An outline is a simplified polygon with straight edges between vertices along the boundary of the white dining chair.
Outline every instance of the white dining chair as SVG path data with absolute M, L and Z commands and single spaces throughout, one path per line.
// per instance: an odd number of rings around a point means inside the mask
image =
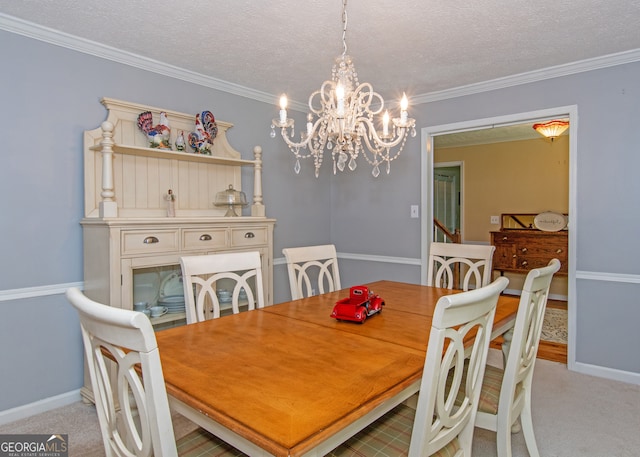
M 241 304 L 246 306 L 248 310 L 264 307 L 265 303 L 263 288 L 262 263 L 259 251 L 250 251 L 191 256 L 185 256 L 180 259 L 185 297 L 185 307 L 187 324 L 204 321 L 208 318 L 216 318 L 220 317 L 223 304 L 231 307 L 233 314 L 237 314 L 241 309 Z M 221 296 L 221 289 L 225 289 L 225 295 Z M 210 314 L 206 312 L 210 305 Z
M 282 251 L 286 259 L 291 293 L 292 300 L 312 296 L 315 288 L 319 294 L 340 290 L 341 286 L 336 250 L 334 245 L 319 245 L 291 248 L 286 248 Z
M 530 457 L 539 457 L 532 421 L 532 382 L 535 364 L 544 318 L 550 285 L 554 275 L 560 269 L 561 263 L 556 259 L 552 259 L 546 267 L 531 270 L 527 275 L 521 295 L 512 338 L 504 369 L 487 365 L 485 379 L 482 388 L 476 422 L 477 427 L 496 432 L 497 450 L 498 457 L 511 457 L 511 437 L 512 429 L 519 416 L 528 452 Z
M 430 246 L 428 264 L 427 285 L 451 289 L 454 288 L 464 290 L 487 285 L 491 282 L 492 274 L 492 262 L 495 246 L 452 243 L 432 242 Z
M 491 336 L 498 297 L 508 284 L 508 279 L 501 277 L 489 285 L 469 291 L 441 297 L 436 305 L 431 328 L 416 410 L 402 403 L 328 454 L 333 457 L 394 455 L 454 457 L 470 456 L 475 419 Z M 459 404 L 456 400 L 459 391 L 464 396 Z
M 75 287 L 66 291 L 66 298 L 78 312 L 86 359 L 106 457 L 164 457 L 208 455 L 236 456 L 241 454 L 233 447 L 202 429 L 196 429 L 176 442 L 171 417 L 159 353 L 153 328 L 147 316 L 140 312 L 111 307 L 91 300 Z

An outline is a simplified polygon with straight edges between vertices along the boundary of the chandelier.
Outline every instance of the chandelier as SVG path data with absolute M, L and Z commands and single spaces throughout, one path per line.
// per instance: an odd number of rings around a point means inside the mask
M 562 134 L 569 126 L 569 122 L 561 120 L 554 120 L 544 123 L 540 123 L 534 124 L 532 128 L 542 135 L 548 138 L 553 142 L 554 139 Z
M 330 151 L 333 163 L 333 173 L 344 170 L 346 165 L 352 172 L 357 167 L 356 160 L 361 153 L 372 167 L 372 175 L 377 178 L 380 173 L 380 167 L 386 165 L 386 173 L 390 173 L 390 163 L 400 155 L 404 146 L 409 132 L 413 138 L 416 134 L 415 120 L 407 116 L 408 100 L 404 93 L 400 103 L 400 116 L 390 120 L 389 113 L 384 107 L 384 100 L 369 83 L 360 83 L 351 57 L 347 54 L 346 35 L 347 25 L 346 0 L 343 0 L 342 16 L 343 30 L 342 38 L 343 52 L 341 56 L 337 57 L 333 66 L 331 79 L 324 82 L 319 90 L 312 93 L 308 103 L 310 111 L 307 116 L 306 131 L 300 132 L 300 141 L 294 141 L 294 120 L 287 117 L 287 98 L 284 94 L 280 99 L 279 119 L 272 119 L 271 132 L 272 139 L 276 136 L 275 128 L 279 126 L 283 139 L 296 158 L 294 169 L 297 175 L 301 170 L 300 159 L 313 157 L 316 179 L 322 166 L 324 150 Z M 374 116 L 381 115 L 381 129 L 377 131 L 374 123 Z

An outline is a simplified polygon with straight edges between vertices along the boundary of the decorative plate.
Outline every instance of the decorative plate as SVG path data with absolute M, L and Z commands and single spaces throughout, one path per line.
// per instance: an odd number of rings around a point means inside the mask
M 217 123 L 216 125 L 214 114 L 210 111 L 203 111 L 201 114 L 201 121 L 205 131 L 210 135 L 211 143 L 214 139 L 217 135 L 218 131 Z
M 567 225 L 567 217 L 560 213 L 549 211 L 547 212 L 543 212 L 539 214 L 534 217 L 534 224 L 536 228 L 542 231 L 549 232 L 556 232 L 564 229 Z
M 160 298 L 163 299 L 166 297 L 177 296 L 184 296 L 184 289 L 182 281 L 182 275 L 176 272 L 171 272 L 162 282 L 160 288 Z
M 173 314 L 183 312 L 185 311 L 185 303 L 183 295 L 176 295 L 174 296 L 169 296 L 162 298 L 158 301 L 158 304 L 164 306 L 168 309 L 167 314 Z

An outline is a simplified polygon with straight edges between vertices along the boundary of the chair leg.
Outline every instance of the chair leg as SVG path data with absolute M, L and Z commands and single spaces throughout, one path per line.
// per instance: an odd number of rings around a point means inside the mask
M 531 404 L 529 398 L 527 402 L 526 400 L 522 413 L 521 411 L 520 419 L 527 448 L 530 457 L 539 457 L 539 453 L 535 437 L 533 426 L 531 410 Z
M 475 427 L 474 426 L 474 421 L 470 421 L 463 429 L 458 436 L 459 444 L 463 451 L 462 456 L 471 456 L 473 435 Z
M 502 427 L 499 425 L 496 432 L 497 456 L 500 457 L 512 457 L 511 440 L 511 427 Z

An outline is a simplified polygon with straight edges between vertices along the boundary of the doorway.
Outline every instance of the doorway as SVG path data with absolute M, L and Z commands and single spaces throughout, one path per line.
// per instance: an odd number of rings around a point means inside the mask
M 577 105 L 567 106 L 469 121 L 426 127 L 421 130 L 423 148 L 422 155 L 421 178 L 421 281 L 425 285 L 427 272 L 429 244 L 433 241 L 434 195 L 434 137 L 458 132 L 475 131 L 536 121 L 552 118 L 569 118 L 570 125 L 569 134 L 569 202 L 569 256 L 567 292 L 568 319 L 567 362 L 568 369 L 575 369 L 575 338 L 574 331 L 576 320 L 576 273 L 576 256 L 577 222 L 576 213 L 577 199 L 576 195 L 577 151 Z
M 463 164 L 460 162 L 446 162 L 434 164 L 433 193 L 434 191 L 433 204 L 434 218 L 438 220 L 447 230 L 450 233 L 459 234 L 461 240 L 464 239 L 461 232 L 462 226 L 462 218 L 464 214 L 462 207 L 463 203 L 462 196 L 462 170 Z M 434 241 L 441 242 L 446 242 L 446 235 L 442 230 L 434 229 Z

